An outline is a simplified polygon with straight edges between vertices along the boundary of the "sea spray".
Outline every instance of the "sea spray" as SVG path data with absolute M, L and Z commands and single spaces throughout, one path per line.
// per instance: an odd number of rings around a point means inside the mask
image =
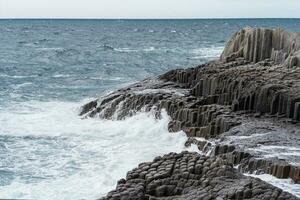
M 104 120 L 88 118 L 82 120 L 78 115 L 78 103 L 62 102 L 46 102 L 32 101 L 5 108 L 0 111 L 0 126 L 1 170 L 0 194 L 1 198 L 55 199 L 88 199 L 99 198 L 115 187 L 117 180 L 125 176 L 127 171 L 135 167 L 141 162 L 150 161 L 156 156 L 171 152 L 179 152 L 185 149 L 184 144 L 187 138 L 183 132 L 169 133 L 167 126 L 170 119 L 164 110 L 160 119 L 156 119 L 153 113 L 140 113 L 120 121 Z

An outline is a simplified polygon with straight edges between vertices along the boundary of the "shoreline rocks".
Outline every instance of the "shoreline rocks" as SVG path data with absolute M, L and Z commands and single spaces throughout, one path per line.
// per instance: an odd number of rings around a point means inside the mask
M 209 159 L 220 159 L 228 165 L 239 165 L 239 172 L 246 172 L 267 173 L 280 178 L 292 178 L 296 183 L 300 181 L 300 49 L 300 34 L 287 32 L 281 29 L 245 28 L 235 34 L 226 46 L 219 60 L 213 61 L 193 68 L 172 70 L 162 75 L 139 82 L 84 105 L 80 114 L 85 117 L 96 117 L 120 120 L 137 112 L 155 110 L 158 118 L 162 109 L 166 110 L 172 120 L 169 124 L 169 131 L 174 132 L 183 130 L 188 137 L 187 145 L 193 144 L 198 146 L 199 150 L 208 153 Z M 207 192 L 204 187 L 196 186 L 195 191 Z M 234 171 L 235 176 L 244 179 L 238 172 Z M 169 189 L 162 184 L 161 192 Z M 252 196 L 257 199 L 267 199 L 263 196 L 258 197 Z M 207 139 L 203 141 L 197 141 L 199 137 Z M 138 194 L 145 195 L 152 195 L 145 192 Z M 227 185 L 226 180 L 222 185 Z M 179 199 L 185 197 L 180 195 Z
M 269 184 L 258 179 L 244 176 L 237 172 L 231 165 L 216 157 L 208 157 L 202 156 L 196 153 L 183 152 L 178 154 L 172 153 L 159 157 L 155 158 L 152 162 L 142 163 L 136 168 L 128 172 L 126 178 L 119 180 L 116 189 L 108 193 L 108 195 L 100 200 L 127 199 L 147 199 L 151 200 L 160 199 L 169 200 L 174 199 L 191 200 L 200 199 L 198 200 L 229 199 L 290 199 L 298 199 L 292 195 L 272 186 Z

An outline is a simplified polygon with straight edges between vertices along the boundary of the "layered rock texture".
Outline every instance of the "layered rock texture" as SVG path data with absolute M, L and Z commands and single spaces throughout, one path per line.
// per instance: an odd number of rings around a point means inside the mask
M 197 145 L 202 152 L 206 153 L 209 157 L 200 156 L 193 153 L 171 154 L 156 159 L 151 163 L 141 165 L 128 174 L 126 179 L 119 182 L 116 190 L 108 194 L 107 199 L 236 199 L 297 199 L 291 195 L 285 193 L 259 180 L 243 176 L 239 172 L 260 173 L 268 173 L 280 178 L 292 178 L 295 183 L 300 182 L 300 53 L 300 35 L 296 33 L 290 33 L 280 29 L 246 28 L 235 34 L 226 46 L 219 60 L 207 63 L 193 68 L 173 70 L 158 77 L 147 79 L 84 105 L 82 109 L 81 115 L 87 117 L 97 117 L 109 119 L 122 119 L 139 111 L 155 110 L 158 118 L 162 109 L 166 110 L 172 119 L 169 125 L 169 130 L 174 132 L 182 130 L 187 134 L 188 138 L 186 145 Z M 232 168 L 238 164 L 238 171 Z
M 119 180 L 117 185 L 116 190 L 109 192 L 107 196 L 101 200 L 110 199 L 147 199 L 152 200 L 156 199 L 199 200 L 205 199 L 209 200 L 218 199 L 218 200 L 225 199 L 280 199 L 284 200 L 287 199 L 291 200 L 297 198 L 260 180 L 244 176 L 239 173 L 222 159 L 214 157 L 207 158 L 196 153 L 183 152 L 179 154 L 171 153 L 162 157 L 155 158 L 153 162 L 143 163 L 128 173 L 126 179 Z
M 233 37 L 228 43 L 224 51 L 221 56 L 221 60 L 226 61 L 230 61 L 234 60 L 239 57 L 242 57 L 249 61 L 253 62 L 257 62 L 262 61 L 266 59 L 270 59 L 279 64 L 284 64 L 289 67 L 300 66 L 300 33 L 291 33 L 287 32 L 282 29 L 274 29 L 276 30 L 260 28 L 255 29 L 249 28 L 245 28 L 240 31 L 236 33 Z

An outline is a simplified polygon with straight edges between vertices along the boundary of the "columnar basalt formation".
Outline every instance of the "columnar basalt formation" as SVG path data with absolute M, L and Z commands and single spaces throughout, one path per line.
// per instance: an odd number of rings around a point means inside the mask
M 242 57 L 247 60 L 255 63 L 266 59 L 270 59 L 274 61 L 278 64 L 282 64 L 285 63 L 285 65 L 291 67 L 296 66 L 300 66 L 300 34 L 287 32 L 280 28 L 272 30 L 272 29 L 259 28 L 255 29 L 249 28 L 245 28 L 235 34 L 232 39 L 228 42 L 224 51 L 221 56 L 221 60 L 225 61 L 225 62 L 233 60 L 237 58 Z
M 102 200 L 119 199 L 147 199 L 152 200 L 159 199 L 170 200 L 172 199 L 193 200 L 236 199 L 280 199 L 282 200 L 287 199 L 292 200 L 297 198 L 258 179 L 247 177 L 240 174 L 230 165 L 220 158 L 214 157 L 209 158 L 195 153 L 183 152 L 179 154 L 171 153 L 154 159 L 153 162 L 145 163 L 141 163 L 138 167 L 127 173 L 126 179 L 119 180 L 116 189 L 108 193 Z
M 96 117 L 120 120 L 137 112 L 155 110 L 158 118 L 161 110 L 166 110 L 170 117 L 169 130 L 174 132 L 182 130 L 188 135 L 187 145 L 195 144 L 200 150 L 210 155 L 206 159 L 221 160 L 226 163 L 226 170 L 229 165 L 239 165 L 239 172 L 269 173 L 279 178 L 292 178 L 296 183 L 300 181 L 300 59 L 300 34 L 287 32 L 281 29 L 245 28 L 235 34 L 226 46 L 219 60 L 213 61 L 193 68 L 172 70 L 158 77 L 150 78 L 117 91 L 84 105 L 80 114 L 86 117 Z M 185 188 L 181 186 L 182 192 L 174 189 L 180 178 L 171 178 L 173 187 L 169 188 L 162 179 L 160 172 L 168 169 L 165 164 L 160 170 L 146 171 L 142 173 L 146 176 L 159 176 L 160 182 L 154 190 L 147 190 L 149 182 L 143 177 L 130 176 L 118 184 L 117 190 L 108 195 L 109 199 L 115 196 L 121 195 L 123 190 L 135 191 L 138 199 L 147 198 L 157 198 L 163 195 L 164 199 L 189 198 L 189 194 L 198 194 L 197 191 L 202 191 L 203 199 L 214 186 L 211 185 L 209 190 L 201 186 L 205 180 L 200 176 L 191 179 L 198 184 Z M 218 190 L 213 193 L 211 198 L 230 198 Z M 229 169 L 230 173 L 235 173 L 242 185 L 245 177 L 238 175 L 236 171 Z M 177 162 L 176 155 L 171 154 L 167 156 L 171 163 Z M 249 195 L 249 199 L 267 199 L 263 196 Z M 183 176 L 184 172 L 175 172 L 176 176 Z M 168 177 L 173 177 L 173 167 L 168 175 Z M 280 199 L 279 193 L 272 199 Z M 201 141 L 197 140 L 198 137 L 208 139 Z M 281 154 L 282 149 L 286 150 L 285 154 Z M 220 178 L 216 172 L 216 179 Z M 234 189 L 239 185 L 232 185 Z M 217 188 L 223 186 L 217 184 Z M 223 185 L 227 184 L 225 179 Z M 274 150 L 273 154 L 268 153 Z

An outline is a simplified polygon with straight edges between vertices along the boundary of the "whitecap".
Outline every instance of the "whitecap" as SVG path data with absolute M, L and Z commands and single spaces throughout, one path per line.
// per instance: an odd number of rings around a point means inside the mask
M 44 47 L 42 48 L 37 48 L 37 50 L 42 51 L 61 51 L 64 49 L 60 47 Z
M 51 77 L 56 78 L 66 78 L 71 76 L 68 74 L 56 74 Z
M 180 152 L 185 149 L 184 144 L 187 138 L 183 131 L 170 134 L 168 130 L 169 117 L 164 110 L 161 119 L 156 119 L 153 113 L 140 113 L 120 121 L 93 119 L 82 119 L 78 115 L 78 107 L 83 103 L 61 102 L 47 102 L 32 101 L 24 103 L 15 104 L 0 110 L 0 143 L 8 140 L 0 162 L 2 167 L 14 174 L 13 178 L 8 184 L 0 186 L 0 198 L 54 199 L 94 199 L 99 198 L 114 188 L 117 180 L 125 176 L 127 171 L 135 167 L 141 162 L 150 161 L 156 156 L 172 152 Z M 193 146 L 191 150 L 197 150 Z M 8 166 L 7 163 L 15 163 Z
M 114 48 L 115 51 L 120 52 L 138 52 L 139 50 L 138 49 L 126 48 Z
M 32 82 L 24 82 L 26 83 L 18 84 L 14 85 L 13 87 L 14 89 L 18 89 L 32 85 Z
M 212 46 L 208 47 L 204 47 L 197 49 L 192 50 L 191 52 L 192 56 L 193 54 L 194 56 L 190 58 L 192 59 L 199 59 L 203 58 L 210 59 L 214 59 L 218 58 L 221 54 L 224 48 L 223 46 Z
M 148 52 L 155 51 L 156 49 L 155 47 L 151 47 L 139 48 L 133 49 L 135 48 L 130 48 L 124 47 L 126 48 L 115 48 L 114 50 L 118 52 L 123 52 L 127 53 L 132 52 Z
M 144 48 L 143 51 L 150 52 L 151 51 L 155 51 L 157 49 L 154 47 L 150 47 L 148 48 Z
M 37 77 L 37 75 L 27 75 L 29 76 L 21 75 L 12 75 L 4 74 L 0 74 L 0 77 L 5 77 L 15 79 L 31 78 Z

